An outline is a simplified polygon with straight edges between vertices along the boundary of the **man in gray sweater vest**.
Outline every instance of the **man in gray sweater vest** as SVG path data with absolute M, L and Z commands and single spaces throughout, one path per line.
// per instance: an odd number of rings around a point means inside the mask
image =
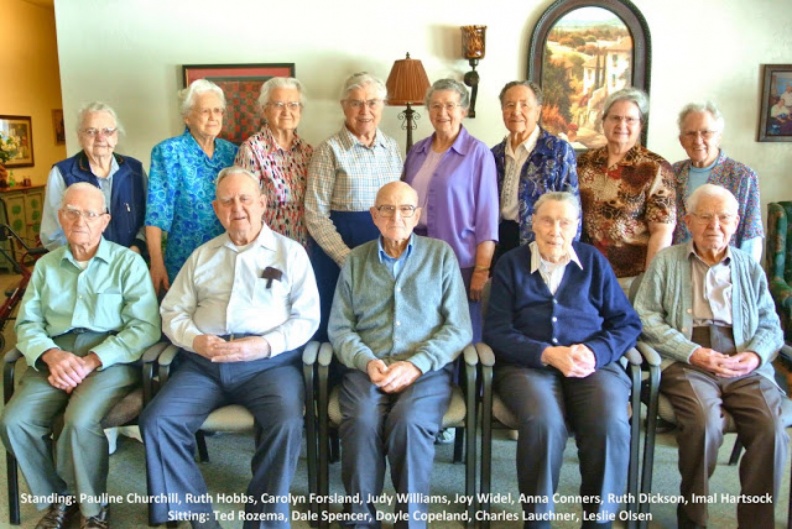
M 392 182 L 380 188 L 370 214 L 382 237 L 353 249 L 346 261 L 337 285 L 329 322 L 328 332 L 337 357 L 349 369 L 342 378 L 339 400 L 343 419 L 340 429 L 342 448 L 342 477 L 348 495 L 359 494 L 360 503 L 351 505 L 356 527 L 379 527 L 373 498 L 382 493 L 387 454 L 396 493 L 395 516 L 397 527 L 427 527 L 421 514 L 426 512 L 434 450 L 434 441 L 451 398 L 453 361 L 473 337 L 465 290 L 457 261 L 451 248 L 443 241 L 418 236 L 411 233 L 421 216 L 416 192 L 404 182 Z

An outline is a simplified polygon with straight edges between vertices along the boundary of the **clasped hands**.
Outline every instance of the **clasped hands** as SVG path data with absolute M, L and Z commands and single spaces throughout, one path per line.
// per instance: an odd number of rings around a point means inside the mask
M 542 353 L 541 358 L 542 362 L 559 370 L 565 377 L 582 378 L 587 377 L 595 371 L 596 365 L 596 358 L 593 352 L 586 346 L 582 344 L 574 344 L 570 346 L 557 346 L 547 347 Z
M 96 354 L 92 352 L 84 357 L 78 356 L 68 351 L 55 348 L 47 350 L 41 357 L 41 360 L 46 363 L 50 374 L 47 380 L 50 385 L 69 394 L 87 377 L 96 369 L 103 364 Z
M 398 361 L 388 365 L 380 359 L 376 359 L 368 362 L 367 366 L 367 373 L 372 383 L 386 393 L 399 393 L 408 387 L 418 379 L 422 373 L 415 365 L 407 361 Z
M 271 352 L 270 344 L 265 338 L 256 336 L 240 338 L 232 341 L 227 341 L 215 335 L 198 335 L 193 342 L 193 348 L 197 353 L 213 362 L 222 363 L 249 361 L 269 357 Z
M 700 347 L 693 352 L 689 359 L 689 363 L 710 372 L 716 376 L 724 378 L 734 378 L 747 375 L 752 372 L 759 366 L 760 362 L 759 356 L 755 353 L 751 351 L 747 351 L 731 355 L 724 354 L 709 348 Z

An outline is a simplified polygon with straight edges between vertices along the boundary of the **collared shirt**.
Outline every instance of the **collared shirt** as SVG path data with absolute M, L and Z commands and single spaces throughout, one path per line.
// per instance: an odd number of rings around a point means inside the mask
M 151 165 L 145 225 L 159 228 L 168 234 L 164 261 L 171 282 L 193 250 L 205 242 L 222 233 L 223 229 L 214 212 L 212 205 L 215 195 L 215 180 L 220 170 L 232 165 L 237 152 L 236 145 L 218 138 L 214 142 L 215 148 L 211 159 L 200 147 L 188 129 L 182 135 L 165 140 L 153 148 L 151 156 Z
M 393 257 L 387 254 L 382 243 L 382 237 L 378 238 L 377 241 L 379 253 L 378 253 L 380 262 L 384 264 L 390 271 L 393 277 L 397 277 L 405 262 L 411 253 L 413 246 L 413 235 L 411 235 L 406 248 L 399 257 Z
M 721 262 L 710 266 L 696 253 L 693 241 L 689 243 L 688 257 L 691 264 L 692 296 L 692 314 L 694 326 L 713 324 L 731 326 L 733 322 L 732 309 L 731 249 L 727 247 L 726 254 Z
M 146 264 L 140 256 L 126 248 L 102 238 L 95 254 L 84 271 L 77 263 L 69 247 L 63 246 L 42 257 L 36 264 L 32 277 L 21 304 L 15 327 L 18 348 L 25 355 L 28 365 L 35 367 L 37 359 L 49 349 L 58 347 L 52 338 L 76 328 L 84 328 L 99 332 L 118 332 L 113 336 L 109 336 L 92 350 L 101 360 L 103 369 L 117 363 L 128 363 L 136 360 L 160 338 L 160 321 L 156 297 Z
M 541 130 L 537 125 L 526 140 L 519 145 L 516 150 L 512 149 L 510 138 L 508 134 L 504 140 L 505 144 L 505 172 L 502 190 L 500 197 L 501 203 L 500 212 L 503 219 L 519 222 L 519 198 L 520 174 L 523 166 L 534 149 Z
M 374 205 L 378 190 L 385 184 L 400 179 L 402 171 L 402 159 L 397 142 L 377 129 L 373 144 L 369 147 L 360 142 L 343 124 L 341 130 L 317 147 L 311 160 L 305 200 L 305 221 L 310 234 L 324 251 L 338 264 L 342 265 L 350 250 L 346 245 L 330 219 L 330 211 L 365 211 Z
M 194 352 L 193 341 L 199 335 L 255 334 L 266 338 L 271 348 L 271 356 L 300 347 L 310 339 L 319 324 L 319 299 L 315 278 L 305 249 L 298 243 L 263 226 L 256 240 L 243 250 L 239 249 L 225 233 L 200 246 L 188 259 L 162 302 L 163 332 L 179 347 Z M 279 279 L 269 279 L 261 276 L 268 267 L 282 274 Z
M 308 247 L 308 234 L 304 221 L 304 200 L 308 167 L 314 149 L 295 133 L 293 142 L 290 148 L 282 149 L 275 140 L 270 128 L 265 125 L 260 132 L 247 139 L 240 147 L 234 163 L 249 170 L 260 179 L 262 190 L 267 199 L 267 207 L 264 214 L 265 223 L 274 231 L 298 241 L 304 246 Z
M 570 262 L 574 262 L 583 271 L 583 267 L 573 247 L 570 246 L 569 253 L 563 261 L 559 263 L 552 263 L 542 258 L 536 241 L 533 241 L 529 244 L 531 252 L 531 264 L 530 273 L 533 274 L 538 270 L 541 276 L 551 293 L 555 295 L 559 287 L 567 266 Z

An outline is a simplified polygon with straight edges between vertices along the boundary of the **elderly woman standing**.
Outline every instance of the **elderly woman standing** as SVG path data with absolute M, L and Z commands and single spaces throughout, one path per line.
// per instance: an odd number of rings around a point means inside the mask
M 607 143 L 604 147 L 588 151 L 580 156 L 577 164 L 583 211 L 583 239 L 598 248 L 607 258 L 626 293 L 635 276 L 643 272 L 659 250 L 670 245 L 676 220 L 674 175 L 670 164 L 663 158 L 640 145 L 639 139 L 648 111 L 648 99 L 645 93 L 637 89 L 631 88 L 615 92 L 606 99 L 603 108 L 603 128 Z
M 549 133 L 538 125 L 542 110 L 543 92 L 535 82 L 527 81 L 511 81 L 502 88 L 499 96 L 502 110 L 502 118 L 509 133 L 501 143 L 491 149 L 495 158 L 500 205 L 499 241 L 496 252 L 498 256 L 511 249 L 535 240 L 532 223 L 535 203 L 542 194 L 549 192 L 569 192 L 579 200 L 579 193 L 575 154 L 569 143 Z
M 230 142 L 216 138 L 221 132 L 226 105 L 224 93 L 217 85 L 204 79 L 194 81 L 187 89 L 180 92 L 181 110 L 186 129 L 182 135 L 164 141 L 153 148 L 151 156 L 151 166 L 146 218 L 146 235 L 151 261 L 151 275 L 157 293 L 168 289 L 183 264 L 195 248 L 221 233 L 223 229 L 213 210 L 212 203 L 215 192 L 214 180 L 221 169 L 232 165 L 238 148 Z M 161 249 L 163 231 L 168 233 L 164 260 Z
M 130 248 L 139 253 L 145 253 L 146 248 L 144 222 L 146 209 L 147 177 L 141 162 L 134 158 L 115 153 L 115 148 L 123 128 L 113 108 L 101 102 L 92 102 L 81 109 L 78 116 L 78 135 L 82 150 L 75 155 L 53 165 L 48 178 L 43 209 L 40 236 L 43 245 L 51 251 L 66 244 L 66 239 L 57 217 L 66 188 L 74 183 L 86 182 L 98 187 L 102 192 L 112 218 L 104 232 L 104 238 Z
M 719 185 L 729 190 L 737 199 L 739 206 L 739 222 L 730 243 L 751 254 L 757 262 L 761 260 L 763 231 L 758 177 L 752 169 L 726 156 L 720 148 L 724 123 L 722 114 L 713 102 L 687 104 L 680 112 L 678 122 L 680 132 L 679 140 L 690 159 L 674 163 L 673 168 L 676 178 L 676 197 L 677 217 L 681 219 L 686 215 L 685 201 L 697 188 L 706 183 Z M 674 244 L 688 241 L 691 236 L 686 224 L 679 222 L 674 232 Z
M 265 122 L 260 132 L 247 139 L 240 147 L 234 164 L 249 170 L 260 179 L 263 192 L 267 199 L 267 205 L 264 215 L 264 220 L 268 227 L 281 234 L 296 240 L 307 248 L 308 234 L 304 221 L 304 200 L 308 167 L 314 149 L 296 134 L 296 129 L 300 122 L 303 105 L 303 87 L 298 79 L 275 77 L 262 84 L 259 100 Z
M 305 223 L 314 242 L 311 255 L 320 295 L 321 311 L 321 324 L 314 339 L 327 342 L 327 323 L 339 272 L 351 248 L 379 237 L 379 232 L 372 219 L 369 209 L 375 202 L 377 190 L 386 183 L 400 179 L 402 168 L 402 160 L 396 140 L 386 136 L 378 129 L 387 92 L 384 82 L 365 72 L 351 75 L 344 83 L 341 102 L 345 120 L 341 130 L 318 146 L 310 162 L 305 203 Z
M 427 92 L 425 102 L 435 132 L 429 137 L 415 144 L 408 154 L 404 169 L 405 181 L 417 191 L 422 212 L 415 233 L 446 241 L 454 250 L 468 291 L 474 342 L 480 341 L 482 326 L 479 303 L 484 285 L 487 280 L 498 234 L 498 214 L 499 208 L 495 161 L 489 149 L 484 143 L 471 136 L 462 125 L 462 120 L 467 114 L 469 95 L 466 87 L 460 82 L 450 79 L 442 79 L 435 82 Z

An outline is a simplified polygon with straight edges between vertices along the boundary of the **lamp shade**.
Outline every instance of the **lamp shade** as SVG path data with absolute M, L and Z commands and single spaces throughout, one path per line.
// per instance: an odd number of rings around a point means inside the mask
M 388 105 L 399 106 L 410 104 L 415 105 L 423 104 L 426 93 L 430 85 L 427 75 L 420 60 L 411 59 L 408 52 L 405 59 L 395 61 L 386 83 L 388 94 Z

